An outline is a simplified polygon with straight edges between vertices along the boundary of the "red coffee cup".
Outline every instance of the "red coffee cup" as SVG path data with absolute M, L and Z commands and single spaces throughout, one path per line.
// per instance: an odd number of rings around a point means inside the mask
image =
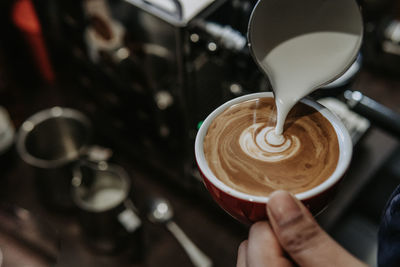
M 195 155 L 198 167 L 204 183 L 213 198 L 225 211 L 238 220 L 243 223 L 248 224 L 267 219 L 266 208 L 269 197 L 256 196 L 241 192 L 230 187 L 216 177 L 209 167 L 205 158 L 203 147 L 204 138 L 207 134 L 208 128 L 212 122 L 216 117 L 230 106 L 249 100 L 257 98 L 268 97 L 273 98 L 272 92 L 263 92 L 242 96 L 231 100 L 225 103 L 213 111 L 205 120 L 198 131 L 195 142 Z M 335 171 L 324 182 L 309 190 L 294 195 L 305 204 L 314 215 L 322 211 L 327 205 L 333 197 L 339 182 L 344 175 L 350 163 L 352 155 L 352 142 L 347 130 L 339 118 L 331 112 L 325 107 L 316 102 L 309 99 L 302 99 L 301 102 L 312 107 L 322 114 L 332 125 L 337 135 L 339 147 L 339 158 Z

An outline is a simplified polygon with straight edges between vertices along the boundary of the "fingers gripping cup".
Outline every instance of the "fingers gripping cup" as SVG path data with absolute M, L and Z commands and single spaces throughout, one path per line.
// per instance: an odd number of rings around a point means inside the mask
M 291 192 L 307 206 L 314 215 L 320 212 L 330 201 L 339 182 L 345 173 L 350 163 L 352 152 L 352 145 L 350 137 L 345 127 L 340 120 L 326 108 L 309 99 L 303 99 L 292 109 L 285 123 L 283 136 L 284 140 L 274 140 L 273 131 L 276 121 L 276 109 L 272 92 L 264 92 L 242 96 L 232 100 L 219 107 L 206 118 L 197 134 L 195 144 L 195 154 L 197 163 L 205 185 L 216 202 L 227 212 L 235 218 L 244 223 L 249 223 L 267 219 L 266 208 L 270 193 L 276 190 L 281 189 Z

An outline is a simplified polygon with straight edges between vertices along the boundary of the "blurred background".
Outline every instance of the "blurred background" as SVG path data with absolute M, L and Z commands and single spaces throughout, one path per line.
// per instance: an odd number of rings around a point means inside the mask
M 268 79 L 261 74 L 249 53 L 246 36 L 249 17 L 256 0 L 80 0 L 72 1 L 50 0 L 2 0 L 0 7 L 0 266 L 193 266 L 191 259 L 173 234 L 176 224 L 215 266 L 235 266 L 238 245 L 246 238 L 248 229 L 227 215 L 213 202 L 203 186 L 194 159 L 194 140 L 201 123 L 212 110 L 229 99 L 248 93 L 271 90 Z M 317 219 L 336 240 L 358 257 L 372 266 L 376 265 L 377 231 L 385 201 L 400 182 L 400 78 L 400 0 L 364 0 L 358 1 L 364 18 L 364 41 L 358 58 L 347 72 L 337 80 L 313 93 L 311 97 L 327 106 L 341 118 L 350 132 L 354 145 L 353 161 L 335 199 Z M 174 209 L 174 223 L 155 223 L 150 214 L 160 197 L 166 200 L 156 210 Z

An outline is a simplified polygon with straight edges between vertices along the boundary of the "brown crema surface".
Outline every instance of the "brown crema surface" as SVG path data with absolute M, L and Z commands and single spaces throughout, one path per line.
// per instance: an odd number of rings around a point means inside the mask
M 282 189 L 294 193 L 304 192 L 322 183 L 335 171 L 339 156 L 339 148 L 337 136 L 333 127 L 328 120 L 313 108 L 302 103 L 298 103 L 290 112 L 285 123 L 284 136 L 289 147 L 282 151 L 274 151 L 280 147 L 270 145 L 272 150 L 266 149 L 258 142 L 266 139 L 259 136 L 262 128 L 276 126 L 276 111 L 274 98 L 260 98 L 247 101 L 231 106 L 214 119 L 209 128 L 204 140 L 204 153 L 209 166 L 216 177 L 230 187 L 247 194 L 259 196 L 267 196 L 272 192 L 278 189 Z M 252 130 L 254 124 L 262 126 Z M 246 131 L 247 139 L 242 137 Z

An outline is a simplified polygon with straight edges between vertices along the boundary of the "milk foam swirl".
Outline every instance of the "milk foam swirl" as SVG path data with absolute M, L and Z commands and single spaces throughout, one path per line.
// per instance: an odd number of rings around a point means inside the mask
M 290 113 L 285 123 L 284 140 L 280 146 L 266 141 L 268 134 L 273 131 L 276 121 L 275 104 L 273 98 L 261 98 L 240 103 L 229 108 L 218 115 L 210 125 L 204 140 L 204 153 L 209 167 L 216 177 L 227 185 L 239 191 L 258 196 L 265 196 L 277 189 L 283 189 L 294 193 L 303 192 L 316 186 L 324 181 L 332 174 L 336 167 L 339 155 L 339 147 L 336 133 L 329 121 L 313 108 L 301 103 L 296 105 Z
M 243 131 L 240 137 L 239 142 L 240 146 L 245 153 L 254 159 L 263 161 L 268 162 L 274 162 L 283 160 L 292 156 L 299 150 L 300 146 L 299 139 L 295 136 L 285 137 L 283 144 L 279 145 L 273 145 L 268 142 L 267 137 L 270 132 L 275 130 L 273 127 L 265 127 L 265 124 L 261 123 L 257 123 L 250 126 Z

